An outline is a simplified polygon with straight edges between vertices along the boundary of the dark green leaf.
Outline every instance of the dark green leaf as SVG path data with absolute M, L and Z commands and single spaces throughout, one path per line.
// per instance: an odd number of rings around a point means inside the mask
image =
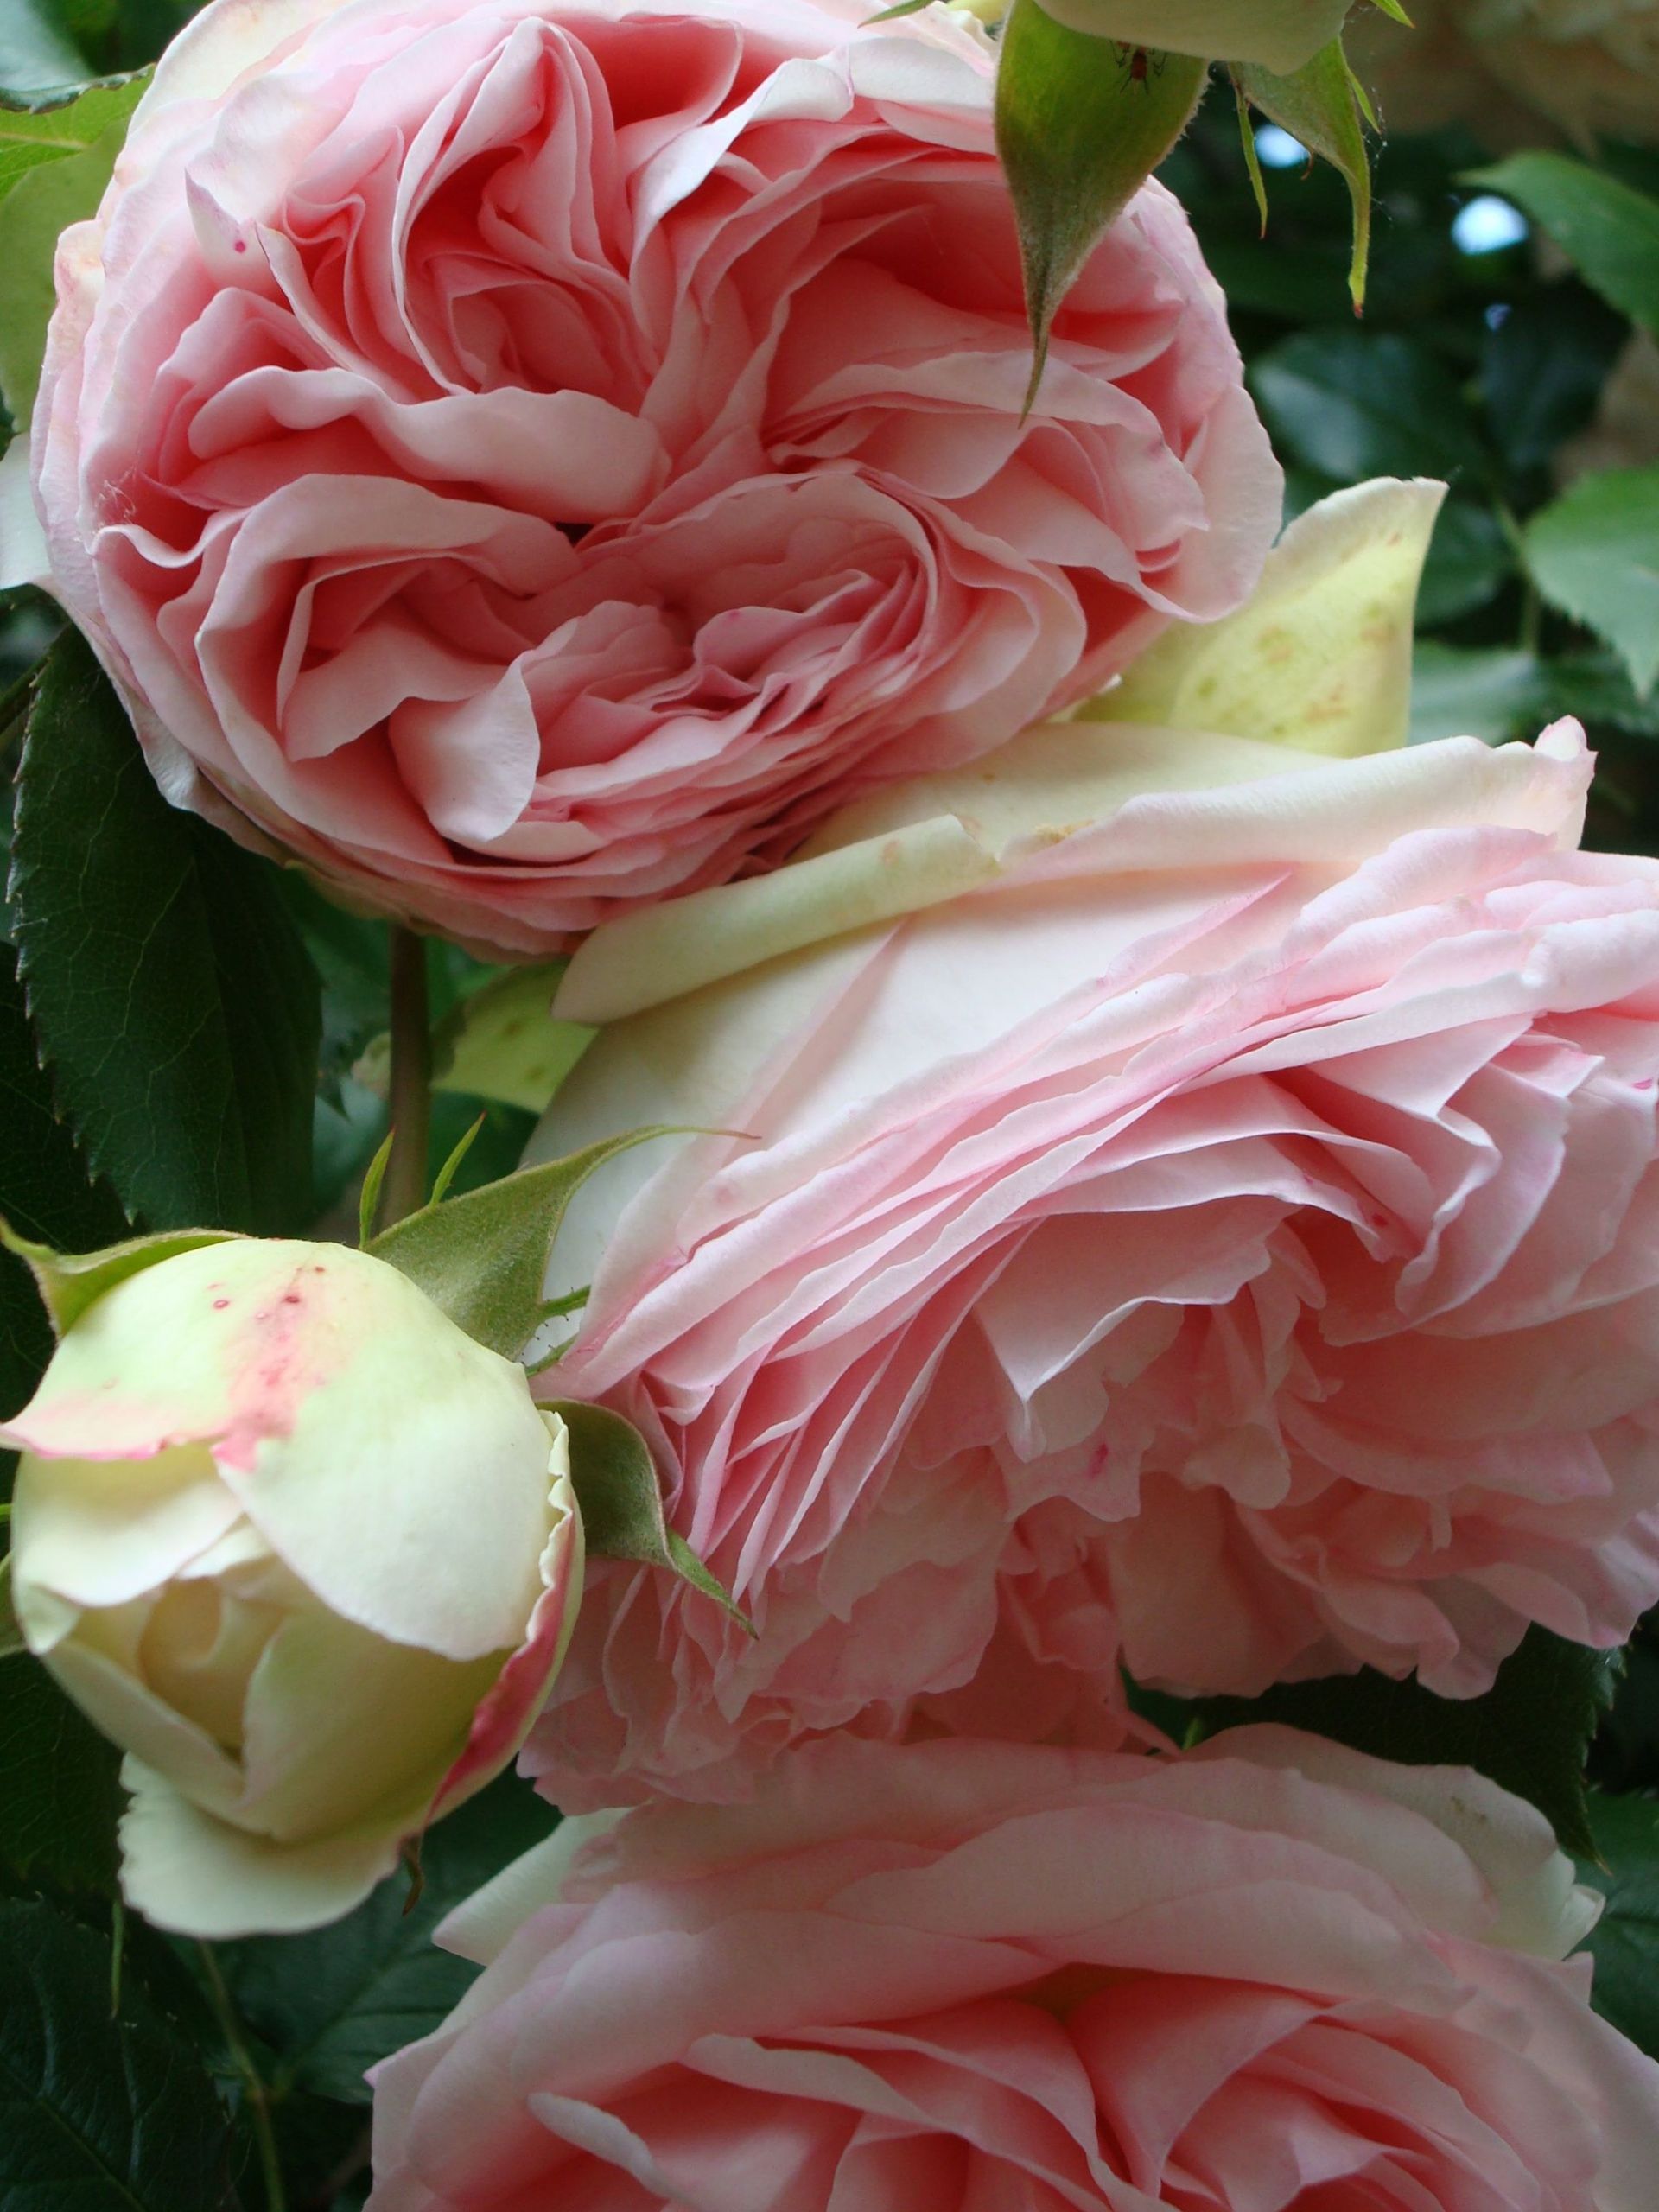
M 251 1938 L 213 1948 L 237 2012 L 274 2055 L 270 2086 L 279 2097 L 292 2089 L 357 2104 L 368 2103 L 365 2071 L 392 2050 L 434 2029 L 463 1994 L 477 1968 L 433 1945 L 432 1931 L 445 1913 L 550 1832 L 557 1815 L 517 1777 L 507 1774 L 429 1831 L 421 1853 L 424 1882 L 418 1903 L 407 1913 L 408 1878 L 401 1873 L 387 1878 L 356 1910 L 330 1927 L 297 1936 Z
M 111 2017 L 111 1966 L 108 1938 L 36 1901 L 0 1901 L 0 2201 L 9 2212 L 219 2212 L 234 2203 L 228 2174 L 228 2125 L 200 2058 L 130 1978 L 124 1978 L 118 2013 Z
M 1425 639 L 1417 645 L 1414 662 L 1411 742 L 1423 742 L 1460 734 L 1476 735 L 1490 744 L 1506 741 L 1522 731 L 1535 734 L 1534 707 L 1539 673 L 1537 662 L 1529 652 L 1497 648 L 1461 648 Z
M 0 1664 L 0 1872 L 14 1884 L 24 1881 L 75 1894 L 113 1894 L 117 1865 L 115 1830 L 123 1800 L 117 1777 L 120 1756 L 58 1688 L 41 1664 L 31 1658 L 15 1656 Z
M 1572 156 L 1554 151 L 1535 150 L 1517 153 L 1499 163 L 1475 173 L 1468 181 L 1509 197 L 1552 237 L 1590 283 L 1621 313 L 1659 336 L 1659 200 Z
M 1487 455 L 1461 391 L 1441 360 L 1424 346 L 1400 334 L 1337 328 L 1299 333 L 1258 359 L 1251 379 L 1268 423 L 1282 451 L 1337 481 L 1356 481 L 1376 475 L 1480 476 L 1486 470 Z
M 552 1243 L 569 1199 L 588 1175 L 615 1154 L 664 1132 L 648 1129 L 603 1141 L 566 1159 L 531 1167 L 408 1216 L 372 1239 L 364 1249 L 400 1268 L 474 1339 L 509 1358 L 519 1355 L 546 1316 L 547 1306 L 543 1286 Z
M 321 1068 L 332 1103 L 340 1103 L 334 1087 L 372 1039 L 388 1029 L 390 1016 L 390 932 L 385 921 L 351 914 L 331 902 L 297 869 L 286 869 L 279 879 L 283 896 L 297 924 L 321 980 L 322 1014 Z
M 1571 280 L 1541 288 L 1512 308 L 1485 339 L 1482 382 L 1491 432 L 1512 470 L 1527 473 L 1545 467 L 1559 445 L 1588 423 L 1613 362 L 1628 334 L 1622 321 L 1581 285 Z
M 130 1211 L 156 1229 L 210 1226 L 283 1235 L 309 1218 L 311 1133 L 319 1018 L 316 977 L 269 868 L 206 824 L 168 806 L 151 780 L 120 703 L 83 640 L 71 632 L 54 646 L 35 697 L 20 775 L 10 895 L 30 1014 L 54 1078 L 56 1095 L 94 1170 L 107 1176 Z
M 1541 666 L 1533 719 L 1539 725 L 1566 714 L 1577 715 L 1590 724 L 1643 739 L 1659 738 L 1659 697 L 1637 698 L 1625 666 L 1610 652 L 1560 655 Z
M 1593 1850 L 1583 1852 L 1580 1878 L 1601 1891 L 1608 1902 L 1586 1944 L 1595 1961 L 1593 2001 L 1596 2010 L 1651 2057 L 1659 2057 L 1659 1802 L 1643 1796 L 1611 1797 L 1594 1795 L 1588 1802 Z
M 1030 397 L 1039 384 L 1051 327 L 1068 289 L 1093 247 L 1179 137 L 1202 96 L 1207 73 L 1205 61 L 1088 36 L 1060 24 L 1035 0 L 1014 0 L 1002 29 L 995 104 L 996 143 L 1013 196 L 1020 244 L 1027 310 L 1036 349 Z
M 1515 575 L 1519 563 L 1515 547 L 1493 510 L 1472 499 L 1453 496 L 1446 500 L 1437 520 L 1419 592 L 1417 620 L 1425 627 L 1454 620 L 1491 602 Z
M 1646 695 L 1659 676 L 1659 467 L 1610 470 L 1581 478 L 1528 524 L 1524 536 L 1525 557 L 1537 587 L 1547 600 L 1606 640 L 1624 658 L 1637 695 Z
M 1467 1764 L 1536 1806 L 1549 1819 L 1565 1849 L 1583 1853 L 1593 1848 L 1582 1777 L 1586 1751 L 1608 1698 L 1614 1660 L 1534 1627 L 1503 1667 L 1491 1690 L 1481 1697 L 1457 1701 L 1434 1696 L 1412 1678 L 1397 1682 L 1372 1670 L 1276 1688 L 1256 1700 L 1213 1699 L 1200 1701 L 1195 1708 L 1205 1733 L 1249 1721 L 1275 1721 L 1326 1736 L 1376 1756 L 1409 1764 Z
M 73 1137 L 54 1115 L 48 1082 L 38 1065 L 13 947 L 0 939 L 0 1119 L 7 1134 L 0 1152 L 0 1214 L 24 1235 L 44 1243 L 89 1247 L 116 1241 L 129 1226 L 108 1186 L 90 1183 Z M 10 1416 L 29 1395 L 52 1349 L 53 1334 L 37 1289 L 25 1262 L 0 1249 L 0 1416 Z
M 581 1511 L 585 1547 L 591 1555 L 620 1558 L 667 1569 L 715 1601 L 753 1636 L 754 1627 L 678 1533 L 667 1527 L 658 1476 L 649 1447 L 637 1428 L 620 1414 L 596 1405 L 559 1401 L 554 1407 L 569 1429 L 571 1478 Z

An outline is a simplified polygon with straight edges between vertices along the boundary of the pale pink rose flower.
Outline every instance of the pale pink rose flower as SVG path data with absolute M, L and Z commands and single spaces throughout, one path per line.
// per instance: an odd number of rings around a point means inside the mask
M 162 788 L 249 842 L 275 841 L 354 899 L 510 952 L 544 950 L 626 904 L 732 877 L 862 787 L 969 759 L 1097 688 L 1173 619 L 1212 620 L 1248 594 L 1278 521 L 1280 482 L 1211 280 L 1179 205 L 1149 184 L 1090 258 L 1059 318 L 1038 404 L 1020 418 L 1031 360 L 1010 206 L 992 144 L 990 43 L 944 10 L 875 28 L 863 0 L 216 0 L 162 62 L 97 219 L 66 232 L 33 458 L 56 589 L 121 686 Z
M 528 1760 L 554 1802 L 581 1808 L 652 1791 L 730 1798 L 791 1740 L 833 1728 L 1121 1740 L 1118 1668 L 1173 1690 L 1239 1693 L 1368 1663 L 1457 1697 L 1481 1691 L 1532 1621 L 1586 1644 L 1616 1645 L 1659 1592 L 1659 864 L 1576 851 L 1591 762 L 1575 724 L 1523 747 L 1456 740 L 1388 755 L 1323 762 L 1245 741 L 1073 724 L 1036 732 L 979 768 L 853 810 L 822 839 L 823 857 L 662 910 L 658 935 L 700 952 L 750 936 L 760 966 L 606 1029 L 555 1103 L 533 1149 L 552 1154 L 613 1129 L 662 1124 L 716 1133 L 641 1146 L 594 1179 L 555 1248 L 556 1288 L 593 1284 L 575 1343 L 538 1386 L 550 1397 L 603 1400 L 638 1423 L 657 1454 L 674 1524 L 755 1621 L 753 1641 L 705 1599 L 635 1567 L 602 1562 Z M 632 921 L 594 938 L 570 976 L 591 1006 L 652 971 Z M 767 921 L 798 945 L 822 874 L 830 914 L 864 868 L 858 926 L 766 961 Z M 980 888 L 904 912 L 906 884 L 936 898 L 944 860 Z
M 1179 1759 L 962 1741 L 899 1747 L 831 1738 L 791 1755 L 742 1808 L 642 1808 L 578 1853 L 561 1889 L 511 1933 L 486 1895 L 444 1931 L 453 1947 L 491 1962 L 449 2022 L 378 2070 L 372 2212 L 1646 2212 L 1659 2159 L 1659 2069 L 1588 2010 L 1589 1961 L 1568 1956 L 1596 1912 L 1538 1813 L 1468 1770 L 1398 1767 L 1286 1729 L 1249 1728 Z

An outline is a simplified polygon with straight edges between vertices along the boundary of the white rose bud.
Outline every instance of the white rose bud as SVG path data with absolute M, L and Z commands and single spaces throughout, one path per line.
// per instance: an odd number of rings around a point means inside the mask
M 515 1753 L 562 1660 L 579 1600 L 583 1550 L 563 1423 L 533 1403 L 523 1369 L 476 1344 L 392 1266 L 336 1244 L 229 1239 L 158 1260 L 99 1295 L 68 1326 L 34 1399 L 0 1433 L 23 1451 L 13 1504 L 12 1602 L 25 1639 L 82 1710 L 126 1751 L 122 1883 L 127 1899 L 160 1926 L 206 1937 L 318 1925 L 346 1910 L 396 1864 L 402 1845 L 500 1770 Z

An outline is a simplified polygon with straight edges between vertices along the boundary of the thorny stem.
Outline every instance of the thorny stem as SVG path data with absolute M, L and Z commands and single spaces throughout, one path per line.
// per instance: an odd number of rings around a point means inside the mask
M 268 2212 L 287 2212 L 286 2196 L 272 2121 L 269 2091 L 245 2045 L 237 2016 L 210 1945 L 203 1941 L 197 1947 L 213 2012 L 226 2040 L 228 2053 L 244 2084 L 257 2150 Z
M 424 942 L 414 932 L 400 925 L 391 930 L 391 1073 L 390 1102 L 393 1142 L 382 1192 L 380 1222 L 384 1228 L 418 1210 L 425 1202 L 429 1123 L 432 1053 Z

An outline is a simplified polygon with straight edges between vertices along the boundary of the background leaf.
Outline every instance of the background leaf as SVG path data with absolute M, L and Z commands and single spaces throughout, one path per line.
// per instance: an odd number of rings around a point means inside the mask
M 1546 599 L 1600 635 L 1623 657 L 1637 695 L 1646 695 L 1659 675 L 1659 467 L 1611 470 L 1582 478 L 1529 523 L 1523 539 L 1527 564 Z
M 1462 391 L 1443 363 L 1428 348 L 1399 334 L 1341 329 L 1301 332 L 1266 353 L 1254 365 L 1251 385 L 1281 448 L 1333 480 L 1360 481 L 1373 476 L 1427 474 L 1457 480 L 1482 478 L 1488 464 L 1486 449 Z
M 1579 159 L 1552 150 L 1528 150 L 1473 173 L 1469 181 L 1511 199 L 1553 238 L 1591 284 L 1622 314 L 1655 334 L 1659 334 L 1659 200 Z
M 1598 1794 L 1590 1802 L 1590 1824 L 1594 1849 L 1580 1863 L 1580 1879 L 1602 1891 L 1608 1902 L 1586 1945 L 1595 1960 L 1593 2001 L 1598 2011 L 1650 2056 L 1659 2057 L 1659 1802 L 1646 1796 L 1611 1797 Z
M 126 117 L 111 121 L 86 149 L 16 175 L 0 203 L 0 267 L 5 270 L 5 313 L 0 316 L 0 393 L 15 424 L 26 424 L 32 409 L 44 351 L 47 327 L 55 301 L 54 255 L 62 229 L 95 212 L 125 137 Z
M 1449 1700 L 1434 1696 L 1413 1677 L 1398 1682 L 1372 1670 L 1275 1688 L 1257 1700 L 1202 1700 L 1192 1709 L 1204 1734 L 1249 1721 L 1271 1720 L 1313 1731 L 1372 1754 L 1410 1764 L 1467 1764 L 1535 1805 L 1551 1822 L 1565 1849 L 1585 1853 L 1593 1850 L 1583 1775 L 1585 1753 L 1610 1696 L 1615 1659 L 1571 1643 L 1535 1625 L 1501 1669 L 1492 1689 L 1478 1699 Z
M 124 1977 L 119 2011 L 111 2018 L 110 1941 L 39 1901 L 0 1901 L 0 2201 L 9 2212 L 227 2212 L 235 2202 L 230 2177 L 230 2129 L 200 2059 L 130 1977 Z
M 118 1780 L 119 1754 L 64 1695 L 40 1662 L 16 1656 L 0 1662 L 0 1887 L 45 1887 L 73 1895 L 113 1895 L 117 1866 L 115 1826 L 124 1801 Z
M 370 2100 L 364 2075 L 381 2056 L 435 2028 L 476 1976 L 475 1966 L 434 1946 L 431 1933 L 446 1912 L 551 1831 L 558 1816 L 524 1783 L 509 1773 L 428 1831 L 421 1855 L 424 1885 L 414 1909 L 405 1911 L 410 1880 L 401 1872 L 383 1882 L 355 1911 L 327 1929 L 297 1936 L 255 1938 L 213 1946 L 215 1958 L 238 2014 L 270 2053 L 266 2081 L 278 2101 L 296 2090 L 359 2105 Z
M 145 86 L 147 73 L 121 81 L 92 85 L 71 99 L 54 105 L 11 108 L 0 105 L 0 199 L 28 169 L 67 158 L 94 145 L 112 125 L 124 127 Z
M 24 1236 L 65 1249 L 89 1249 L 124 1237 L 129 1225 L 108 1186 L 91 1183 L 72 1135 L 54 1116 L 48 1080 L 40 1067 L 13 946 L 0 940 L 0 1116 L 7 1137 L 0 1150 L 0 1215 Z M 0 1250 L 0 1418 L 14 1414 L 29 1395 L 51 1351 L 54 1338 L 42 1302 L 26 1263 L 10 1251 Z
M 0 14 L 0 89 L 26 94 L 75 84 L 87 73 L 85 61 L 37 0 L 7 0 Z
M 305 1227 L 310 1213 L 310 1154 L 319 1023 L 316 976 L 269 868 L 202 822 L 171 809 L 153 784 L 122 707 L 85 643 L 72 632 L 52 649 L 35 697 L 20 775 L 10 895 L 30 1014 L 53 1071 L 56 1095 L 94 1170 L 106 1176 L 130 1211 L 152 1228 L 207 1225 L 283 1235 Z

